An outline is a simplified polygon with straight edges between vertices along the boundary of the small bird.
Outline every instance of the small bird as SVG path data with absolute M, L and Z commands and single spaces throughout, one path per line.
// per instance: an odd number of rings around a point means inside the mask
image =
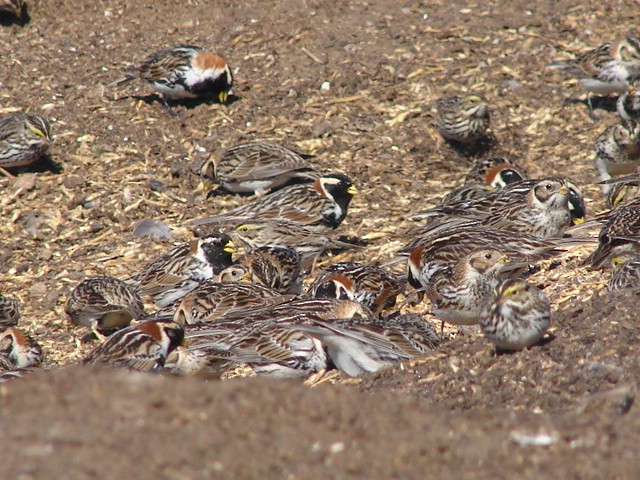
M 47 151 L 52 141 L 50 122 L 43 116 L 19 112 L 0 118 L 0 168 L 10 168 L 29 165 L 39 160 Z
M 0 296 L 0 329 L 7 327 L 11 327 L 17 325 L 20 318 L 20 312 L 18 303 L 15 299 L 1 295 Z
M 86 364 L 102 364 L 120 367 L 126 367 L 132 370 L 151 372 L 159 371 L 164 366 L 167 356 L 182 342 L 184 335 L 184 326 L 170 320 L 166 321 L 160 320 L 158 321 L 146 321 L 120 330 L 110 336 L 102 343 L 93 349 L 81 363 Z
M 264 246 L 253 249 L 238 261 L 249 269 L 249 273 L 254 283 L 258 283 L 276 290 L 283 293 L 300 293 L 302 286 L 303 276 L 301 256 L 295 248 L 289 247 Z
M 382 319 L 357 321 L 349 320 L 328 321 L 316 320 L 310 325 L 301 325 L 299 329 L 320 340 L 333 364 L 344 374 L 354 376 L 375 372 L 381 368 L 431 352 L 441 341 L 432 324 L 419 315 L 409 314 Z
M 15 327 L 10 327 L 0 332 L 0 370 L 9 371 L 29 368 L 39 366 L 42 360 L 42 349 L 38 343 L 21 330 Z
M 595 150 L 595 165 L 600 177 L 601 181 L 606 181 L 617 175 L 632 174 L 640 165 L 640 123 L 630 122 L 613 125 L 609 127 L 600 135 L 596 141 Z M 602 186 L 603 193 L 606 195 L 609 189 L 609 185 L 605 183 Z
M 640 75 L 640 40 L 630 33 L 626 38 L 604 43 L 579 55 L 574 59 L 566 61 L 557 61 L 550 64 L 549 68 L 562 70 L 568 74 L 579 79 L 579 84 L 588 92 L 600 95 L 607 95 L 624 93 L 627 89 L 630 81 Z
M 460 220 L 443 225 L 428 226 L 417 232 L 411 242 L 400 251 L 400 255 L 407 255 L 407 278 L 410 285 L 417 289 L 428 287 L 435 273 L 455 263 L 472 252 L 489 247 L 498 249 L 507 255 L 512 263 L 532 263 L 555 256 L 574 246 L 592 243 L 591 239 L 572 238 L 544 239 L 520 232 L 512 232 L 479 225 L 474 222 Z
M 598 246 L 596 250 L 584 260 L 584 264 L 591 264 L 591 269 L 599 269 L 603 267 L 607 261 L 625 252 L 636 252 L 640 253 L 640 206 L 628 206 L 615 211 L 607 218 L 598 235 Z
M 206 282 L 182 298 L 176 310 L 174 318 L 178 322 L 186 325 L 196 323 L 213 323 L 227 316 L 236 315 L 240 313 L 272 306 L 292 299 L 293 295 L 286 295 L 265 286 L 236 282 L 215 283 Z
M 500 279 L 499 277 L 506 269 L 508 258 L 505 254 L 497 250 L 486 249 L 470 253 L 462 258 L 458 263 L 436 273 L 430 282 L 426 291 L 427 296 L 431 302 L 433 314 L 443 322 L 451 323 L 457 325 L 472 325 L 478 323 L 483 309 L 489 302 L 493 291 Z
M 213 233 L 208 236 L 177 246 L 167 253 L 144 267 L 141 271 L 130 278 L 128 283 L 136 288 L 141 296 L 150 295 L 157 307 L 164 307 L 176 301 L 206 281 L 218 274 L 224 269 L 232 265 L 232 254 L 234 250 L 234 245 L 229 236 L 222 233 Z
M 539 180 L 529 180 L 515 183 L 494 192 L 488 193 L 485 197 L 449 205 L 433 208 L 414 215 L 413 219 L 431 218 L 466 217 L 471 219 L 476 218 L 479 224 L 505 230 L 522 232 L 544 238 L 559 237 L 572 225 L 572 214 L 569 201 L 570 190 L 566 180 L 559 178 L 548 178 Z M 579 208 L 584 209 L 583 203 Z
M 111 331 L 128 326 L 132 319 L 139 320 L 146 316 L 143 303 L 139 295 L 133 288 L 122 281 L 112 277 L 95 277 L 86 279 L 74 288 L 65 305 L 65 311 L 76 325 L 80 325 L 88 327 L 95 331 Z
M 225 191 L 233 193 L 251 193 L 257 195 L 261 195 L 295 181 L 300 182 L 312 182 L 320 176 L 307 161 L 305 157 L 287 148 L 269 141 L 255 141 L 239 144 L 227 149 L 220 156 L 213 156 L 202 166 L 202 174 L 213 178 Z
M 484 97 L 476 93 L 470 93 L 464 96 L 457 96 L 441 99 L 436 101 L 437 112 L 436 115 L 436 121 L 439 133 L 447 140 L 451 140 L 465 144 L 472 144 L 486 137 L 490 122 L 490 115 L 488 105 Z
M 519 279 L 509 279 L 504 281 L 496 288 L 494 300 L 484 309 L 480 321 L 480 325 L 485 337 L 491 341 L 498 350 L 516 351 L 532 346 L 540 340 L 551 325 L 551 318 L 550 303 L 545 293 L 533 285 Z
M 311 184 L 294 185 L 280 189 L 272 194 L 263 196 L 250 203 L 239 206 L 225 213 L 189 222 L 192 225 L 204 225 L 214 223 L 237 224 L 244 222 L 273 221 L 283 221 L 294 222 L 322 232 L 337 228 L 346 216 L 348 207 L 354 195 L 358 192 L 351 179 L 345 175 L 335 173 L 325 175 L 319 178 Z
M 264 246 L 273 247 L 294 248 L 300 256 L 301 268 L 306 269 L 312 265 L 316 258 L 328 250 L 346 250 L 360 247 L 360 245 L 335 239 L 293 222 L 277 221 L 266 221 L 257 223 L 247 223 L 237 226 L 233 234 L 244 246 L 249 252 Z
M 608 284 L 608 291 L 611 292 L 630 289 L 636 289 L 640 288 L 640 249 L 637 251 L 624 251 L 612 257 L 611 262 L 613 269 L 613 273 Z
M 371 265 L 349 262 L 332 264 L 317 276 L 315 280 L 309 288 L 308 293 L 311 297 L 320 298 L 330 298 L 347 299 L 357 301 L 373 311 L 374 315 L 380 315 L 383 309 L 395 306 L 397 296 L 404 291 L 405 282 L 394 277 L 382 267 Z
M 257 375 L 275 378 L 290 378 L 305 377 L 326 370 L 328 364 L 326 352 L 321 342 L 295 325 L 283 323 L 275 324 L 257 324 L 233 342 L 228 352 L 229 359 L 234 362 L 248 364 Z
M 170 109 L 167 101 L 201 98 L 213 96 L 222 103 L 226 103 L 233 81 L 233 75 L 225 59 L 213 54 L 198 46 L 188 45 L 177 45 L 172 47 L 160 50 L 151 54 L 138 65 L 126 70 L 126 76 L 111 83 L 108 87 L 118 85 L 134 79 L 140 79 L 148 82 L 161 97 L 166 107 Z

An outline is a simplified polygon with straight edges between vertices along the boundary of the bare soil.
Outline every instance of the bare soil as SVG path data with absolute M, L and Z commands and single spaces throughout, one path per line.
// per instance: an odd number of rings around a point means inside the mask
M 434 204 L 445 191 L 460 184 L 471 162 L 440 141 L 433 124 L 432 99 L 470 89 L 484 93 L 493 105 L 492 129 L 497 141 L 492 153 L 507 155 L 525 165 L 533 176 L 566 175 L 582 186 L 590 216 L 603 209 L 592 158 L 594 138 L 616 118 L 613 112 L 596 109 L 597 120 L 589 119 L 578 84 L 545 70 L 546 65 L 623 34 L 640 23 L 637 1 L 462 1 L 396 2 L 389 0 L 342 2 L 251 0 L 239 2 L 155 2 L 49 0 L 29 2 L 30 23 L 0 27 L 0 115 L 22 109 L 50 116 L 55 137 L 50 164 L 0 181 L 0 293 L 20 299 L 23 325 L 42 345 L 47 356 L 43 370 L 0 386 L 0 478 L 79 478 L 483 478 L 635 479 L 639 470 L 640 409 L 634 404 L 640 372 L 637 294 L 604 294 L 609 273 L 588 271 L 579 265 L 590 248 L 577 249 L 545 264 L 532 280 L 546 291 L 554 306 L 552 341 L 512 355 L 499 355 L 475 332 L 456 336 L 431 355 L 360 379 L 333 378 L 311 389 L 298 383 L 249 378 L 224 380 L 143 375 L 122 371 L 71 366 L 94 345 L 83 341 L 86 330 L 72 326 L 62 311 L 66 296 L 83 277 L 95 275 L 128 276 L 176 241 L 191 239 L 186 220 L 218 212 L 247 199 L 232 197 L 205 198 L 212 185 L 197 174 L 199 165 L 218 149 L 254 138 L 273 140 L 314 156 L 319 170 L 349 173 L 361 190 L 338 233 L 368 239 L 369 247 L 327 260 L 389 260 L 408 239 L 409 213 Z M 203 45 L 227 58 L 234 71 L 236 101 L 228 105 L 204 104 L 175 107 L 180 115 L 171 118 L 143 83 L 104 90 L 128 66 L 156 49 L 179 43 Z M 132 227 L 143 218 L 160 219 L 173 229 L 172 241 L 143 240 L 132 236 Z

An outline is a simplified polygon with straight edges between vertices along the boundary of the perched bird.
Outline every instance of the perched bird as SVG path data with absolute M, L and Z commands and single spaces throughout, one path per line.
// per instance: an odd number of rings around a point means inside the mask
M 226 61 L 222 58 L 207 51 L 203 47 L 188 45 L 179 45 L 153 52 L 138 65 L 126 70 L 126 76 L 111 83 L 108 87 L 121 84 L 134 79 L 140 79 L 149 83 L 161 96 L 167 107 L 167 100 L 179 100 L 200 98 L 212 96 L 218 99 L 221 103 L 225 103 L 233 83 L 233 75 Z
M 129 283 L 137 289 L 139 294 L 151 296 L 157 306 L 164 307 L 178 300 L 201 284 L 213 277 L 232 264 L 233 243 L 228 235 L 220 233 L 215 233 L 210 235 L 176 247 L 164 255 L 144 267 L 141 271 L 130 278 Z
M 630 207 L 624 207 L 612 213 L 605 222 L 600 231 L 598 237 L 598 247 L 584 262 L 584 264 L 591 264 L 591 269 L 600 269 L 607 261 L 625 252 L 640 252 L 640 206 Z
M 640 40 L 632 35 L 628 35 L 626 38 L 604 43 L 579 55 L 574 59 L 566 61 L 557 61 L 550 64 L 549 68 L 562 70 L 568 74 L 579 79 L 579 84 L 589 92 L 601 95 L 607 95 L 624 93 L 632 80 L 640 75 Z
M 18 302 L 12 298 L 0 295 L 0 329 L 7 327 L 11 327 L 17 325 L 20 318 L 20 312 Z
M 86 279 L 74 288 L 65 305 L 65 311 L 76 325 L 86 326 L 98 331 L 108 331 L 128 326 L 132 319 L 139 320 L 146 316 L 143 303 L 139 295 L 133 288 L 122 281 L 112 277 L 94 277 Z
M 0 0 L 0 18 L 11 17 L 20 21 L 23 21 L 26 13 L 26 5 L 24 0 Z
M 485 99 L 480 94 L 474 93 L 470 93 L 464 96 L 457 96 L 441 99 L 436 101 L 436 105 L 437 109 L 436 118 L 437 127 L 441 135 L 447 140 L 451 140 L 465 144 L 471 144 L 487 136 L 487 131 L 489 127 L 490 117 L 488 105 Z
M 300 293 L 302 286 L 303 274 L 301 256 L 295 248 L 290 247 L 262 246 L 253 249 L 238 261 L 249 269 L 249 273 L 254 283 L 258 283 L 284 293 Z
M 624 122 L 640 122 L 640 76 L 635 82 L 630 85 L 627 91 L 626 91 L 619 96 L 616 105 L 616 109 L 620 119 Z
M 640 123 L 629 122 L 625 124 L 621 123 L 610 126 L 600 135 L 596 141 L 595 150 L 595 165 L 600 177 L 601 181 L 606 181 L 617 175 L 623 175 L 633 173 L 640 165 Z M 606 183 L 602 185 L 603 193 L 607 194 L 609 187 Z
M 194 323 L 213 323 L 225 317 L 243 312 L 264 308 L 290 300 L 294 296 L 282 294 L 276 290 L 264 286 L 238 282 L 232 282 L 218 283 L 206 282 L 182 298 L 176 310 L 175 320 L 186 325 Z
M 550 302 L 542 290 L 524 281 L 516 279 L 509 279 L 500 283 L 496 289 L 494 299 L 485 309 L 480 320 L 480 325 L 485 337 L 491 341 L 498 350 L 521 350 L 531 346 L 539 341 L 548 329 L 551 323 Z
M 238 226 L 233 233 L 250 253 L 255 249 L 266 246 L 275 247 L 294 248 L 300 256 L 301 268 L 306 269 L 312 265 L 316 258 L 328 250 L 342 250 L 360 248 L 357 244 L 335 239 L 293 222 L 276 221 L 255 222 L 247 223 Z
M 611 258 L 611 262 L 613 269 L 613 273 L 608 284 L 608 291 L 612 292 L 615 291 L 640 288 L 640 249 L 637 251 L 624 251 Z
M 274 143 L 266 141 L 254 141 L 239 144 L 227 149 L 220 156 L 213 156 L 202 166 L 202 174 L 213 178 L 226 192 L 239 193 L 251 193 L 260 195 L 283 186 L 293 181 L 304 182 L 312 182 L 320 176 L 312 167 L 303 156 L 289 149 Z
M 501 251 L 485 249 L 468 254 L 455 264 L 436 273 L 430 282 L 426 291 L 427 296 L 431 302 L 433 314 L 443 322 L 459 325 L 472 325 L 478 323 L 482 310 L 490 300 L 493 290 L 498 283 L 500 274 L 504 272 L 509 258 Z
M 429 353 L 440 343 L 440 339 L 433 326 L 420 315 L 411 314 L 392 317 L 384 319 L 348 321 L 341 320 L 335 321 L 316 320 L 310 325 L 298 326 L 299 329 L 320 340 L 333 364 L 344 374 L 354 376 L 375 372 L 383 367 Z
M 261 197 L 250 203 L 239 206 L 225 213 L 189 222 L 193 225 L 204 225 L 213 223 L 238 224 L 243 222 L 274 221 L 283 221 L 294 222 L 321 231 L 325 231 L 336 228 L 346 217 L 348 207 L 352 198 L 358 191 L 349 177 L 342 174 L 328 174 L 319 178 L 311 184 L 294 185 L 283 188 L 272 194 Z
M 94 348 L 82 362 L 84 364 L 103 364 L 148 372 L 161 370 L 169 353 L 175 349 L 183 340 L 184 332 L 184 327 L 176 322 L 159 320 L 160 321 L 147 321 L 120 330 L 109 337 L 101 344 Z
M 47 151 L 52 141 L 50 123 L 44 116 L 19 112 L 0 118 L 0 168 L 9 168 L 29 165 L 39 160 Z
M 7 371 L 22 369 L 39 366 L 42 360 L 42 350 L 39 344 L 25 333 L 17 328 L 10 327 L 0 332 L 0 370 Z
M 397 295 L 404 291 L 405 282 L 393 276 L 382 267 L 357 263 L 347 262 L 345 263 L 336 263 L 330 266 L 318 275 L 307 292 L 310 296 L 318 298 L 330 298 L 347 299 L 357 301 L 373 311 L 374 315 L 379 315 L 384 309 L 395 305 Z

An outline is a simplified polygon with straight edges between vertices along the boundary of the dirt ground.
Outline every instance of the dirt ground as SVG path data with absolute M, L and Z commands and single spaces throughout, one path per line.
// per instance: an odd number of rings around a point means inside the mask
M 244 200 L 232 197 L 204 198 L 211 185 L 196 173 L 198 165 L 219 149 L 254 138 L 273 140 L 314 156 L 319 171 L 342 171 L 354 178 L 360 191 L 338 233 L 368 239 L 369 247 L 328 260 L 389 260 L 408 240 L 409 214 L 433 204 L 445 191 L 459 184 L 470 163 L 440 141 L 434 128 L 431 102 L 438 97 L 472 89 L 484 93 L 492 104 L 492 129 L 498 141 L 494 151 L 522 162 L 533 176 L 567 175 L 583 188 L 590 216 L 605 207 L 595 182 L 592 148 L 596 136 L 616 118 L 612 112 L 596 109 L 597 121 L 589 118 L 577 83 L 546 71 L 545 65 L 621 35 L 640 23 L 638 1 L 406 1 L 376 0 L 349 2 L 250 0 L 240 2 L 31 0 L 27 26 L 0 26 L 0 115 L 22 109 L 51 117 L 55 140 L 50 155 L 55 165 L 0 180 L 0 293 L 20 299 L 24 328 L 35 336 L 47 354 L 44 370 L 0 386 L 0 478 L 61 478 L 465 478 L 637 479 L 640 411 L 634 403 L 640 370 L 637 294 L 609 295 L 603 290 L 610 273 L 590 272 L 579 265 L 590 249 L 581 247 L 545 264 L 533 278 L 554 304 L 553 341 L 517 354 L 496 356 L 486 341 L 474 332 L 452 338 L 430 356 L 356 380 L 335 378 L 312 388 L 295 383 L 246 378 L 217 381 L 201 378 L 176 378 L 71 366 L 94 344 L 81 341 L 87 331 L 71 325 L 63 312 L 65 297 L 83 277 L 95 275 L 128 276 L 175 241 L 191 239 L 186 220 L 221 211 Z M 178 107 L 179 117 L 170 117 L 142 83 L 104 90 L 127 66 L 159 48 L 179 43 L 203 45 L 227 58 L 235 74 L 235 103 Z M 132 227 L 142 218 L 160 219 L 174 230 L 171 241 L 142 240 L 131 235 Z

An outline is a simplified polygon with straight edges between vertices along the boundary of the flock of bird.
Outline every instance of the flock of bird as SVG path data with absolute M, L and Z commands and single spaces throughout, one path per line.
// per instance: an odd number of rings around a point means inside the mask
M 189 222 L 197 235 L 192 241 L 176 246 L 126 278 L 98 277 L 84 279 L 69 295 L 64 309 L 73 323 L 89 329 L 100 342 L 81 363 L 104 364 L 143 371 L 165 370 L 178 374 L 222 372 L 246 364 L 257 374 L 278 377 L 305 377 L 332 368 L 352 377 L 428 353 L 444 338 L 422 314 L 403 314 L 397 297 L 416 303 L 428 299 L 432 314 L 444 324 L 478 325 L 497 351 L 519 350 L 533 346 L 544 337 L 551 323 L 551 304 L 543 291 L 525 279 L 532 264 L 595 239 L 568 235 L 595 224 L 601 225 L 597 248 L 584 263 L 594 268 L 614 267 L 609 290 L 637 288 L 640 275 L 640 159 L 640 41 L 631 34 L 625 38 L 602 45 L 571 60 L 549 65 L 580 77 L 580 84 L 595 94 L 617 95 L 619 122 L 605 130 L 596 141 L 595 164 L 611 211 L 585 223 L 585 205 L 579 188 L 563 176 L 531 179 L 519 164 L 503 157 L 478 156 L 473 160 L 465 184 L 446 195 L 439 206 L 415 213 L 416 226 L 410 233 L 412 240 L 399 252 L 395 262 L 406 262 L 406 275 L 395 275 L 385 266 L 351 262 L 335 263 L 317 273 L 316 259 L 325 252 L 363 247 L 357 240 L 337 237 L 335 232 L 345 218 L 351 201 L 358 191 L 352 180 L 342 173 L 317 171 L 311 158 L 267 141 L 254 141 L 233 146 L 204 164 L 201 172 L 221 186 L 210 195 L 253 194 L 250 200 L 226 212 Z M 225 104 L 233 86 L 232 72 L 225 60 L 197 46 L 179 45 L 153 53 L 110 87 L 135 79 L 146 81 L 159 93 L 166 108 L 174 115 L 172 105 L 189 98 L 212 98 Z M 469 153 L 489 138 L 490 105 L 482 95 L 473 92 L 436 101 L 438 131 L 453 148 Z M 46 153 L 52 141 L 50 122 L 39 114 L 15 113 L 0 119 L 0 166 L 3 170 L 32 165 Z M 17 326 L 20 316 L 17 301 L 0 295 L 0 380 L 16 377 L 40 365 L 42 349 Z M 316 274 L 304 289 L 307 273 Z

